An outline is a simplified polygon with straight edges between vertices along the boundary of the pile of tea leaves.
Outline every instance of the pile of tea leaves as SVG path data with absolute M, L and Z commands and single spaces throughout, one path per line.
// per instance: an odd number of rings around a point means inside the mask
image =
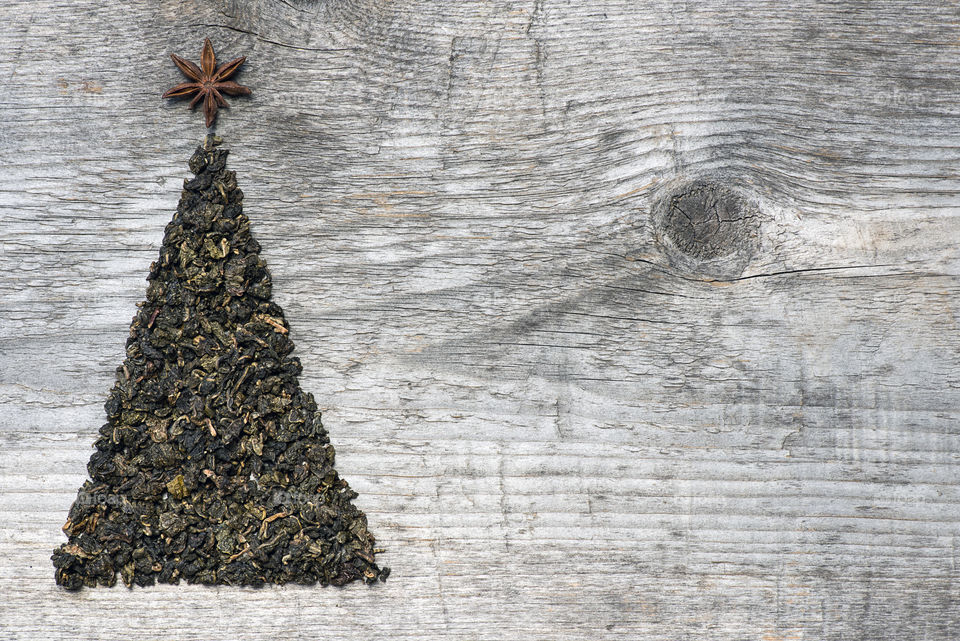
M 177 212 L 166 228 L 159 259 L 151 266 L 146 297 L 132 323 L 125 357 L 105 406 L 108 421 L 101 429 L 88 465 L 89 478 L 81 488 L 64 527 L 69 540 L 52 554 L 57 583 L 69 589 L 115 584 L 118 574 L 127 586 L 178 582 L 259 586 L 267 583 L 330 584 L 384 580 L 390 572 L 374 563 L 374 537 L 368 532 L 366 516 L 351 503 L 357 495 L 334 470 L 334 451 L 312 395 L 302 390 L 298 380 L 301 370 L 282 310 L 271 301 L 271 278 L 242 209 L 242 195 L 233 172 L 226 169 L 227 152 L 210 136 L 188 162 L 195 177 L 185 182 Z

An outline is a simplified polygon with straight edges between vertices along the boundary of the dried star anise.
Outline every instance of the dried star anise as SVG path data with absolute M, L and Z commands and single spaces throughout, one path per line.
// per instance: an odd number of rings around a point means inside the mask
M 228 80 L 245 61 L 246 57 L 241 57 L 217 67 L 214 51 L 210 40 L 206 37 L 201 54 L 201 67 L 172 53 L 172 60 L 182 72 L 192 80 L 175 86 L 164 93 L 163 98 L 185 97 L 196 94 L 188 107 L 192 108 L 202 99 L 207 128 L 211 126 L 215 120 L 218 108 L 229 106 L 221 94 L 233 95 L 249 95 L 252 91 L 247 87 Z

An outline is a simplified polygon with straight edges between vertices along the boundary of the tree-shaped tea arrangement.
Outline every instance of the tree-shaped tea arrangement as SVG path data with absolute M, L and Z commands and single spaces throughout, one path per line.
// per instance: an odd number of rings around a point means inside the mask
M 242 195 L 218 138 L 209 135 L 188 162 L 195 177 L 185 182 L 176 214 L 166 228 L 158 260 L 151 265 L 146 296 L 131 325 L 125 357 L 105 406 L 107 417 L 87 467 L 90 478 L 81 487 L 63 529 L 69 540 L 52 554 L 57 583 L 69 589 L 116 584 L 118 572 L 126 586 L 178 582 L 259 586 L 268 583 L 332 584 L 384 580 L 390 571 L 375 564 L 374 538 L 368 531 L 365 515 L 351 503 L 356 495 L 334 469 L 334 452 L 313 397 L 299 386 L 300 367 L 282 310 L 271 299 L 271 278 L 242 209 Z M 228 80 L 245 61 L 241 57 L 217 68 L 211 43 L 205 40 L 200 67 L 174 55 L 174 62 L 191 80 L 168 91 L 166 97 L 195 95 L 191 106 L 202 100 L 207 124 L 213 124 L 218 108 L 227 105 L 220 93 L 249 94 L 251 90 Z

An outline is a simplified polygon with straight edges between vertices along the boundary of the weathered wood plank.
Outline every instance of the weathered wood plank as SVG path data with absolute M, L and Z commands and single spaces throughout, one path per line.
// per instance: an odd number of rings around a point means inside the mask
M 960 517 L 960 339 L 957 331 L 960 201 L 957 3 L 843 2 L 460 2 L 353 0 L 97 2 L 38 1 L 0 6 L 0 480 L 0 630 L 6 639 L 131 637 L 216 638 L 576 639 L 957 639 Z M 199 116 L 157 97 L 179 77 L 165 54 L 194 52 L 207 34 L 224 56 L 249 55 L 241 80 L 256 92 L 221 113 L 218 123 L 304 365 L 303 385 L 322 403 L 341 472 L 355 488 L 395 574 L 376 589 L 198 589 L 189 586 L 64 592 L 55 587 L 48 558 L 84 469 L 146 272 L 177 200 L 187 158 L 202 136 Z M 675 189 L 696 178 L 737 191 L 757 209 L 742 238 L 732 236 L 729 255 L 702 261 L 679 250 L 661 209 Z

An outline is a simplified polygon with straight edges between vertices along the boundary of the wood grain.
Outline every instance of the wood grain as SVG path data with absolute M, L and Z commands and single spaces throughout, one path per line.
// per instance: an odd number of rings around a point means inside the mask
M 960 637 L 960 426 L 960 226 L 959 5 L 953 2 L 743 2 L 303 0 L 33 1 L 0 5 L 0 637 L 17 639 L 162 638 L 502 639 L 953 640 Z M 55 587 L 49 557 L 87 462 L 132 316 L 202 131 L 201 116 L 158 95 L 179 80 L 169 52 L 195 59 L 205 35 L 223 58 L 250 57 L 237 79 L 255 92 L 220 113 L 217 130 L 225 141 L 304 368 L 303 385 L 322 404 L 341 472 L 357 491 L 394 574 L 376 588 L 202 589 L 188 586 L 65 592 Z M 752 240 L 710 260 L 687 255 L 664 229 L 657 208 L 691 181 L 705 181 L 744 196 L 758 211 Z

